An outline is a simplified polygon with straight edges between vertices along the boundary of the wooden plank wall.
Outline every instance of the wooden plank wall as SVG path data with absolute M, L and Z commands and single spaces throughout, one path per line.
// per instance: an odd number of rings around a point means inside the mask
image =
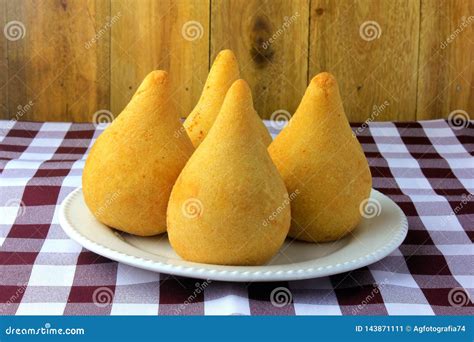
M 474 0 L 139 0 L 0 0 L 0 72 L 0 118 L 45 121 L 91 121 L 96 110 L 110 110 L 115 117 L 120 113 L 146 73 L 154 69 L 169 70 L 174 86 L 174 98 L 182 115 L 186 116 L 198 99 L 210 64 L 220 49 L 228 48 L 235 51 L 244 77 L 252 87 L 256 109 L 263 118 L 270 118 L 273 113 L 284 110 L 292 113 L 296 108 L 309 80 L 318 72 L 329 71 L 335 74 L 339 82 L 347 115 L 351 121 L 378 120 L 397 120 L 401 121 L 447 117 L 453 110 L 465 110 L 472 118 L 474 106 L 473 78 L 474 74 Z
M 6 21 L 17 29 L 16 33 L 25 37 L 15 36 L 10 40 L 1 40 L 7 44 L 8 68 L 8 79 L 6 84 L 8 101 L 6 118 L 16 115 L 25 120 L 52 121 L 82 121 L 90 119 L 89 113 L 93 112 L 98 108 L 108 107 L 110 103 L 109 79 L 110 51 L 110 32 L 106 30 L 97 42 L 86 49 L 87 43 L 96 33 L 110 12 L 110 3 L 106 0 L 70 1 L 50 1 L 16 0 L 6 2 Z M 21 110 L 30 104 L 30 110 Z M 6 38 L 5 32 L 2 38 Z

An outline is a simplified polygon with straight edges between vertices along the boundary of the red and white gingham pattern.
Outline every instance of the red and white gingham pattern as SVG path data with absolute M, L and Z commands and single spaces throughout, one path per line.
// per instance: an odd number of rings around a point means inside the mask
M 270 283 L 231 283 L 196 280 L 149 272 L 114 262 L 83 249 L 64 234 L 58 222 L 58 209 L 65 196 L 81 185 L 81 174 L 87 150 L 101 131 L 90 124 L 11 122 L 0 120 L 0 314 L 50 314 L 54 315 L 113 314 L 140 314 L 147 315 L 166 314 L 321 315 L 474 314 L 472 299 L 474 286 L 473 230 L 474 208 L 472 194 L 474 188 L 473 125 L 460 129 L 453 129 L 443 120 L 412 123 L 370 123 L 367 128 L 358 128 L 357 134 L 371 166 L 374 187 L 392 198 L 403 210 L 409 219 L 409 233 L 403 245 L 389 256 L 374 264 L 351 272 L 329 277 L 302 281 Z M 270 297 L 275 289 L 286 291 L 292 299 L 288 305 L 272 304 Z M 273 135 L 278 132 L 267 123 Z

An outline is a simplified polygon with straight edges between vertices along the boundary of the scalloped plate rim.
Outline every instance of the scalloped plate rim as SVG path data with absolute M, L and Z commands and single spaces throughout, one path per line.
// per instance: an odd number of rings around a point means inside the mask
M 323 277 L 350 271 L 372 264 L 384 258 L 400 246 L 408 233 L 408 223 L 405 215 L 398 205 L 385 195 L 376 190 L 372 189 L 371 197 L 381 197 L 390 202 L 393 208 L 397 210 L 400 217 L 400 222 L 389 243 L 360 257 L 321 267 L 317 265 L 317 260 L 282 265 L 289 270 L 277 270 L 282 267 L 278 265 L 248 266 L 229 266 L 195 263 L 181 260 L 182 265 L 178 265 L 131 255 L 104 245 L 90 239 L 77 230 L 68 217 L 70 205 L 79 196 L 83 199 L 82 188 L 77 188 L 67 195 L 61 204 L 59 214 L 59 222 L 66 234 L 72 239 L 88 250 L 112 260 L 143 269 L 151 271 L 187 277 L 221 281 L 242 282 L 255 281 L 259 282 L 270 281 L 284 281 L 299 280 Z M 134 246 L 136 250 L 141 250 Z M 256 269 L 251 271 L 248 269 Z

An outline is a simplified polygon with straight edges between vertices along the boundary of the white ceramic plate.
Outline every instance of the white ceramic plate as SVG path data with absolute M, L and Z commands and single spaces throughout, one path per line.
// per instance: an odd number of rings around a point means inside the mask
M 60 211 L 60 223 L 69 237 L 88 249 L 105 257 L 136 267 L 153 271 L 195 278 L 228 281 L 273 281 L 306 279 L 326 276 L 353 270 L 373 263 L 387 256 L 401 244 L 407 234 L 408 226 L 406 218 L 401 209 L 390 199 L 376 190 L 372 190 L 370 202 L 366 208 L 368 218 L 364 218 L 353 233 L 341 240 L 332 243 L 316 244 L 287 240 L 276 257 L 266 266 L 225 266 L 187 262 L 181 259 L 172 249 L 165 234 L 154 237 L 139 237 L 118 232 L 97 221 L 87 207 L 84 201 L 82 189 L 75 189 L 62 203 Z

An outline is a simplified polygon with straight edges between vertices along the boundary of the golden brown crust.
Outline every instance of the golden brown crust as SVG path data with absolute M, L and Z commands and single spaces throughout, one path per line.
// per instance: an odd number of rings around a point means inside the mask
M 289 235 L 305 241 L 322 242 L 336 240 L 346 235 L 356 227 L 361 218 L 359 204 L 371 194 L 371 176 L 367 161 L 360 145 L 353 135 L 343 109 L 336 82 L 333 76 L 323 72 L 312 79 L 298 108 L 289 124 L 276 138 L 269 148 L 269 152 L 285 182 L 289 193 L 300 192 L 292 202 L 292 224 Z
M 206 137 L 215 121 L 220 110 L 227 92 L 230 87 L 239 77 L 239 69 L 237 60 L 234 54 L 231 50 L 222 50 L 215 59 L 210 71 L 200 98 L 196 106 L 184 122 L 184 126 L 195 148 L 199 146 Z M 263 129 L 261 133 L 261 138 L 264 144 L 268 146 L 271 142 L 271 137 L 263 123 L 260 123 Z
M 337 82 L 333 75 L 327 72 L 323 72 L 321 73 L 316 75 L 311 81 L 311 83 L 314 83 L 316 87 L 318 87 L 326 90 L 335 86 L 337 86 Z
M 82 181 L 86 204 L 99 221 L 119 230 L 133 234 L 145 236 L 154 235 L 166 231 L 166 210 L 170 192 L 175 181 L 193 151 L 193 147 L 180 122 L 176 111 L 170 98 L 169 81 L 167 73 L 163 71 L 154 71 L 147 75 L 130 102 L 119 116 L 99 137 L 93 146 L 86 161 Z
M 210 71 L 199 100 L 193 110 L 188 116 L 184 123 L 184 126 L 195 148 L 197 148 L 207 135 L 218 114 L 226 93 L 234 81 L 239 78 L 239 69 L 237 59 L 231 50 L 222 50 L 216 57 Z
M 242 80 L 238 80 L 230 88 L 217 118 L 207 137 L 192 156 L 180 175 L 172 191 L 167 212 L 168 234 L 172 246 L 181 257 L 189 261 L 229 265 L 258 265 L 268 262 L 278 251 L 287 235 L 290 223 L 290 210 L 286 188 L 261 139 L 260 120 L 253 108 L 251 93 L 247 84 Z M 281 206 L 278 215 L 272 216 Z M 196 210 L 185 210 L 192 207 Z

